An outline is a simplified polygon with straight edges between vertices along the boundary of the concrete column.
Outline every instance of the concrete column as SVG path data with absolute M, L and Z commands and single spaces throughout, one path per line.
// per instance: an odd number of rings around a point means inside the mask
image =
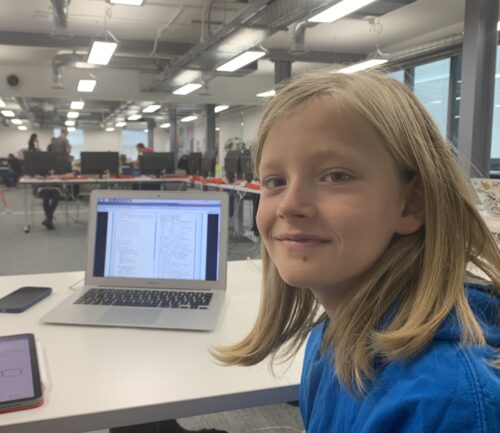
M 176 108 L 168 107 L 169 121 L 170 125 L 169 131 L 170 151 L 174 152 L 175 156 L 175 160 L 177 164 L 177 162 L 179 157 L 178 153 L 177 142 L 177 112 Z
M 148 138 L 148 142 L 147 147 L 153 149 L 154 149 L 154 129 L 156 124 L 154 119 L 147 119 Z
M 496 59 L 497 37 L 498 0 L 466 0 L 465 12 L 463 49 L 461 69 L 462 75 L 458 145 L 459 150 L 464 157 L 470 160 L 473 166 L 479 169 L 480 173 L 474 173 L 474 169 L 468 172 L 472 175 L 488 176 L 489 172 L 493 115 L 495 71 Z
M 206 152 L 215 152 L 215 114 L 214 110 L 215 106 L 214 104 L 206 104 L 206 127 L 207 147 Z
M 275 69 L 274 80 L 275 84 L 277 84 L 285 80 L 288 80 L 291 76 L 291 66 L 292 62 L 287 60 L 276 60 L 274 61 L 275 65 Z

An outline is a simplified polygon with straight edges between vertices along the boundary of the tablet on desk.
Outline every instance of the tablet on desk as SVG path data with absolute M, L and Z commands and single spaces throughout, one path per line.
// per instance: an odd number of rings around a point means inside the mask
M 0 413 L 33 408 L 43 404 L 43 396 L 41 380 L 35 340 L 33 334 L 21 334 L 0 337 Z

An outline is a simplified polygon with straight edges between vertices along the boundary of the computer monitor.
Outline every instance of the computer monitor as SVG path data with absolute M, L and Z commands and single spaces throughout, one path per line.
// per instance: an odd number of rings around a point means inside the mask
M 251 182 L 254 178 L 254 174 L 252 161 L 251 154 L 250 150 L 246 150 L 241 153 L 240 158 L 240 168 L 242 176 L 246 181 Z
M 240 159 L 241 155 L 240 151 L 233 150 L 227 152 L 224 160 L 224 168 L 226 177 L 230 182 L 234 182 L 235 179 L 241 177 Z
M 71 172 L 71 164 L 66 154 L 59 152 L 30 151 L 24 154 L 24 173 L 31 176 L 36 175 L 46 176 L 52 174 L 62 174 Z
M 145 153 L 139 156 L 139 169 L 141 174 L 154 175 L 158 177 L 164 174 L 171 174 L 175 173 L 175 156 L 174 152 L 157 152 L 153 153 Z
M 200 152 L 192 152 L 188 155 L 187 160 L 187 174 L 190 175 L 200 175 L 201 173 L 201 169 L 202 153 Z
M 9 159 L 7 158 L 0 158 L 0 168 L 9 168 L 10 164 L 9 163 Z
M 203 155 L 201 163 L 201 168 L 202 176 L 207 177 L 215 177 L 216 156 L 215 152 L 207 152 Z
M 86 152 L 81 152 L 81 174 L 86 175 L 97 175 L 101 176 L 104 174 L 119 174 L 119 152 L 111 152 L 107 151 L 99 152 L 100 151 L 92 152 L 84 151 Z

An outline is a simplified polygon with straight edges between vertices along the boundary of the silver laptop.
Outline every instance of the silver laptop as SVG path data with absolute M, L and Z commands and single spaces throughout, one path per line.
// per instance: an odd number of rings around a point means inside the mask
M 84 286 L 42 317 L 42 321 L 47 323 L 203 330 L 214 330 L 225 297 L 226 283 L 228 228 L 228 195 L 222 192 L 122 191 L 96 190 L 91 193 L 88 233 L 88 250 Z

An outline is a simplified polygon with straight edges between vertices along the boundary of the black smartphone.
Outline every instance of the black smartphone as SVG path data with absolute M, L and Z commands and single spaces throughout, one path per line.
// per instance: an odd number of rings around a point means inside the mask
M 0 336 L 0 413 L 32 408 L 43 404 L 43 392 L 35 339 L 33 334 L 18 334 L 20 335 Z
M 18 313 L 24 311 L 33 305 L 50 295 L 53 290 L 49 287 L 22 287 L 0 299 L 0 312 L 7 313 Z

